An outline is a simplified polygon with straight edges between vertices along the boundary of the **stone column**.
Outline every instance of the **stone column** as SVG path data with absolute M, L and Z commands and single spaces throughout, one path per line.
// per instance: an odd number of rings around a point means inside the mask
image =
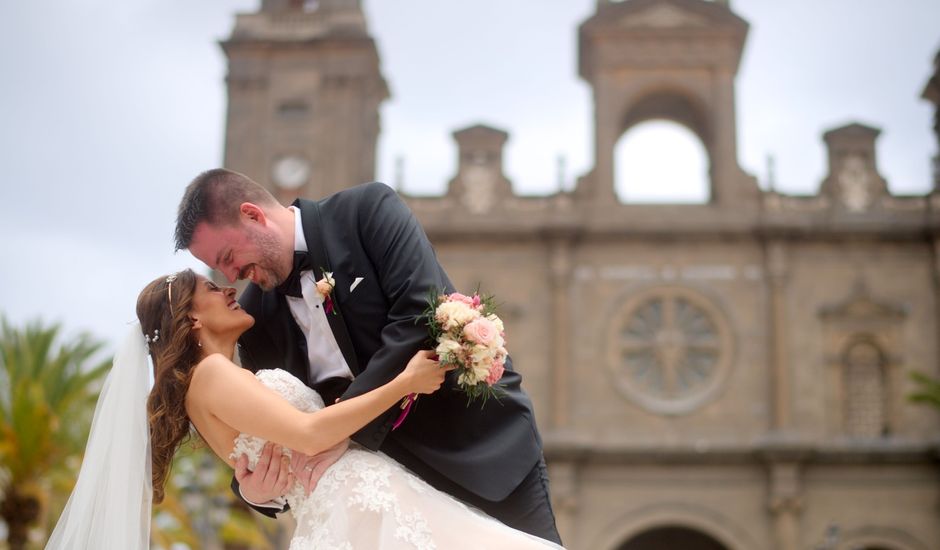
M 577 477 L 578 471 L 577 465 L 573 462 L 564 460 L 550 462 L 549 466 L 550 488 L 557 529 L 563 541 L 568 548 L 577 548 L 578 534 L 577 525 L 579 501 L 577 489 L 579 485 Z
M 735 124 L 734 76 L 729 68 L 716 69 L 713 75 L 713 104 L 709 127 L 711 142 L 710 153 L 712 165 L 711 172 L 711 201 L 727 205 L 738 201 L 742 198 L 737 185 L 737 170 Z
M 770 373 L 771 432 L 787 432 L 791 427 L 792 404 L 791 397 L 791 378 L 787 350 L 787 323 L 786 298 L 788 271 L 786 243 L 779 240 L 771 240 L 765 243 L 764 270 L 767 277 L 768 309 L 768 354 Z
M 774 546 L 775 550 L 800 550 L 800 514 L 802 507 L 802 498 L 800 484 L 800 468 L 797 462 L 776 462 L 772 461 L 769 466 L 770 471 L 768 508 L 772 516 Z
M 934 301 L 935 319 L 935 325 L 937 332 L 936 342 L 940 342 L 940 235 L 934 234 L 931 241 L 932 247 L 932 266 L 934 289 L 933 297 Z M 935 352 L 937 355 L 937 364 L 940 365 L 940 344 L 935 344 Z
M 595 159 L 591 182 L 591 188 L 587 191 L 595 205 L 605 207 L 618 202 L 614 188 L 615 182 L 614 169 L 615 159 L 614 150 L 623 131 L 620 119 L 624 114 L 616 109 L 621 99 L 609 90 L 614 86 L 606 75 L 600 75 L 594 95 L 595 107 Z
M 571 368 L 571 328 L 572 310 L 571 297 L 573 277 L 572 243 L 570 237 L 560 236 L 552 239 L 550 243 L 549 255 L 552 296 L 552 339 L 553 345 L 551 362 L 552 368 L 550 425 L 550 429 L 561 429 L 569 426 L 570 386 L 572 377 Z

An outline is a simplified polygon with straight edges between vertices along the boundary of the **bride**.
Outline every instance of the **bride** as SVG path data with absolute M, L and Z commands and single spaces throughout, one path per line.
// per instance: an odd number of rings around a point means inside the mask
M 253 468 L 267 440 L 310 456 L 335 446 L 410 393 L 431 393 L 439 388 L 446 374 L 427 350 L 418 352 L 400 375 L 371 392 L 325 408 L 318 394 L 286 371 L 274 368 L 253 374 L 232 363 L 238 337 L 255 322 L 235 301 L 233 288 L 220 288 L 209 280 L 188 270 L 152 281 L 140 294 L 136 308 L 140 326 L 135 325 L 114 359 L 114 365 L 99 398 L 81 472 L 73 492 L 47 544 L 47 549 L 111 549 L 149 548 L 150 504 L 162 500 L 172 458 L 192 425 L 220 459 L 233 468 L 238 455 L 245 454 Z M 324 473 L 310 495 L 294 471 L 287 499 L 297 524 L 290 550 L 325 549 L 528 549 L 561 548 L 555 544 L 511 528 L 428 485 L 386 455 L 361 449 L 353 443 L 341 458 Z M 153 365 L 153 388 L 150 384 L 148 351 Z

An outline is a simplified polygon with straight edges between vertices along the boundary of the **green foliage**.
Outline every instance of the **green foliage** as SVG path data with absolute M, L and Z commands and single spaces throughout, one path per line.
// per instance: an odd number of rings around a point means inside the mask
M 154 548 L 171 548 L 175 544 L 184 544 L 192 548 L 200 548 L 208 543 L 202 538 L 207 536 L 218 542 L 235 547 L 262 550 L 271 550 L 277 533 L 277 523 L 254 512 L 235 496 L 229 487 L 233 470 L 216 457 L 196 435 L 192 443 L 184 444 L 174 458 L 171 475 L 168 482 L 164 501 L 154 507 L 151 535 L 151 543 Z
M 39 519 L 41 512 L 26 517 L 16 512 L 25 507 L 48 508 L 48 516 L 57 516 L 65 501 L 50 497 L 50 489 L 65 479 L 74 479 L 79 457 L 83 450 L 102 377 L 106 374 L 111 364 L 111 358 L 93 362 L 102 345 L 85 333 L 62 343 L 60 324 L 45 325 L 38 320 L 19 328 L 11 326 L 5 318 L 0 318 L 0 464 L 4 470 L 0 492 L 7 506 L 2 507 L 4 519 L 8 523 L 10 548 L 19 547 L 27 529 Z
M 43 520 L 46 533 L 50 533 L 74 486 L 103 377 L 111 368 L 111 359 L 95 360 L 102 346 L 85 333 L 63 342 L 59 324 L 45 325 L 37 320 L 18 329 L 0 317 L 0 513 L 7 524 L 9 548 L 13 550 L 26 547 L 29 530 Z M 153 544 L 157 548 L 170 548 L 173 543 L 181 543 L 193 548 L 201 547 L 195 523 L 207 509 L 196 509 L 182 497 L 185 493 L 194 494 L 193 471 L 201 467 L 200 485 L 196 489 L 215 512 L 212 527 L 220 541 L 257 549 L 269 549 L 277 524 L 252 512 L 233 495 L 228 487 L 232 471 L 206 449 L 189 446 L 178 452 L 164 502 L 154 508 Z
M 912 402 L 925 403 L 934 407 L 940 409 L 940 380 L 932 378 L 922 372 L 910 372 L 910 377 L 920 388 L 908 397 Z

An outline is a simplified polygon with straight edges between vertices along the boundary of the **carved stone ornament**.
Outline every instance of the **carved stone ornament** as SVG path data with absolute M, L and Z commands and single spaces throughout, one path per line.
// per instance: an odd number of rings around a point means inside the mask
M 465 168 L 461 177 L 463 181 L 463 193 L 461 199 L 462 204 L 473 214 L 485 214 L 491 210 L 496 200 L 496 178 L 491 167 L 472 164 Z
M 683 287 L 660 287 L 646 291 L 628 300 L 611 320 L 608 338 L 608 364 L 617 387 L 625 397 L 645 409 L 658 414 L 682 414 L 692 411 L 715 397 L 722 387 L 730 368 L 732 352 L 732 337 L 728 322 L 717 306 L 696 292 Z
M 855 283 L 848 297 L 841 302 L 821 307 L 818 314 L 823 321 L 834 323 L 842 322 L 893 323 L 902 322 L 907 315 L 906 308 L 902 305 L 878 302 L 874 300 L 864 279 L 859 278 Z
M 836 179 L 838 196 L 843 205 L 851 212 L 863 212 L 869 209 L 873 201 L 872 185 L 873 179 L 867 167 L 864 156 L 853 154 L 845 157 Z

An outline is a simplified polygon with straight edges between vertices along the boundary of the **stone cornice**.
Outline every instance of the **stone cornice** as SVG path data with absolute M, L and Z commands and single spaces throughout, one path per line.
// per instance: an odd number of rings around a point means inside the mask
M 581 199 L 576 194 L 562 193 L 556 195 L 528 197 L 513 195 L 501 201 L 488 211 L 477 214 L 469 213 L 456 194 L 434 197 L 403 196 L 430 236 L 442 239 L 492 234 L 529 238 L 550 234 L 579 238 L 585 236 L 629 238 L 670 237 L 697 238 L 737 236 L 756 236 L 815 240 L 855 238 L 907 241 L 925 240 L 940 234 L 940 210 L 935 196 L 885 197 L 883 207 L 868 212 L 854 213 L 830 208 L 824 197 L 795 197 L 766 192 L 756 204 L 725 207 L 715 204 L 639 204 L 599 203 Z
M 700 442 L 665 445 L 643 444 L 604 441 L 583 437 L 548 433 L 544 435 L 544 453 L 549 461 L 620 465 L 625 464 L 687 464 L 691 465 L 712 464 L 765 464 L 779 462 L 796 462 L 807 465 L 848 464 L 924 464 L 940 466 L 940 439 L 921 441 L 903 440 L 849 441 L 829 441 L 821 443 L 791 441 L 784 443 L 767 440 L 745 444 L 722 443 L 718 444 Z
M 464 212 L 452 211 L 447 215 L 425 212 L 415 208 L 415 213 L 429 236 L 436 241 L 461 240 L 498 237 L 525 240 L 541 240 L 547 237 L 561 237 L 577 240 L 588 238 L 598 240 L 682 240 L 686 242 L 720 239 L 777 239 L 815 241 L 873 240 L 881 242 L 925 242 L 940 235 L 940 225 L 887 220 L 880 223 L 862 224 L 847 223 L 837 224 L 825 221 L 782 220 L 771 223 L 754 219 L 713 216 L 704 217 L 700 220 L 677 218 L 645 219 L 625 214 L 622 218 L 612 220 L 566 215 L 529 216 L 504 212 L 488 216 L 474 216 Z

